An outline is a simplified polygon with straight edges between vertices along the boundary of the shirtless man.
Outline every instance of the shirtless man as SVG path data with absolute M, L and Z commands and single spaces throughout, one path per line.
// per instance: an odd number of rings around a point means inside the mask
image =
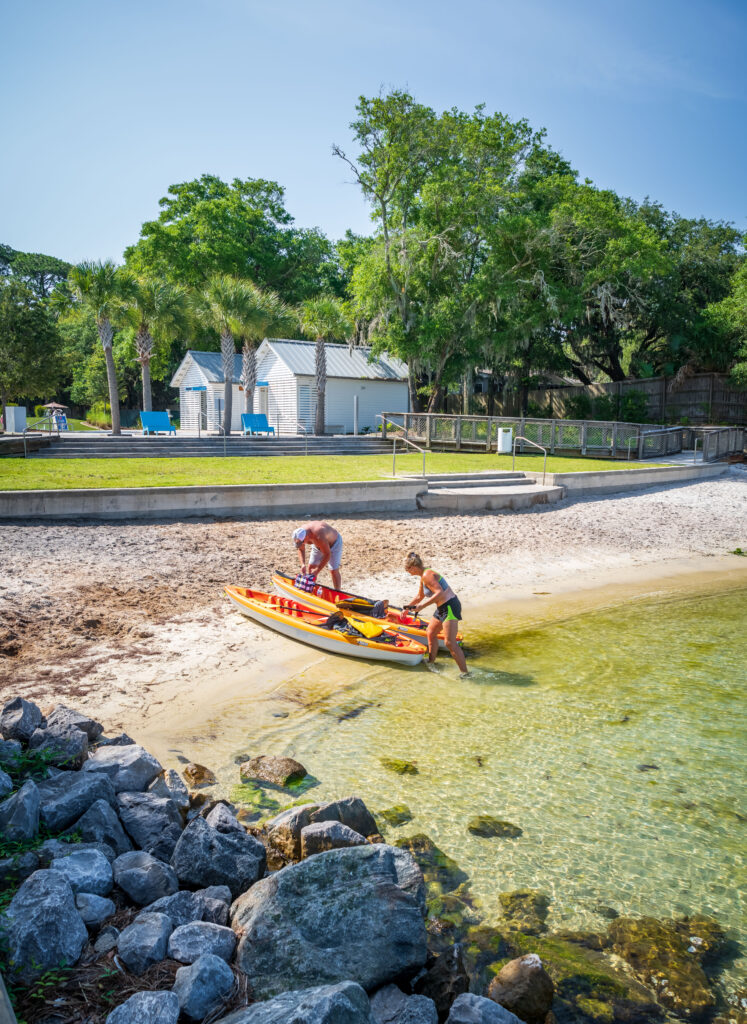
M 326 565 L 330 568 L 334 589 L 341 590 L 341 577 L 340 568 L 343 546 L 343 541 L 340 533 L 324 521 L 311 521 L 293 531 L 293 540 L 298 550 L 302 573 L 317 576 Z M 307 543 L 311 545 L 308 568 L 307 569 L 306 550 Z

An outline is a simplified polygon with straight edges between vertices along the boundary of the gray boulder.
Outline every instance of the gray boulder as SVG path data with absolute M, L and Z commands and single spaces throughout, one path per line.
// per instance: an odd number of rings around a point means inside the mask
M 367 994 L 357 983 L 343 982 L 338 984 L 321 986 L 284 993 L 266 1002 L 260 1002 L 234 1012 L 221 1019 L 220 1024 L 373 1024 Z
M 179 1014 L 179 1003 L 175 992 L 157 991 L 137 992 L 125 1002 L 116 1008 L 106 1019 L 106 1024 L 176 1024 Z
M 47 755 L 48 762 L 54 765 L 71 769 L 79 769 L 84 762 L 88 754 L 88 739 L 85 733 L 71 725 L 60 724 L 56 726 L 46 726 L 36 729 L 29 740 L 29 749 Z
M 236 817 L 224 803 L 217 803 L 209 812 L 205 817 L 206 822 L 218 831 L 224 833 L 237 832 L 245 835 L 246 830 Z
M 122 733 L 117 735 L 109 737 L 102 735 L 98 741 L 97 746 L 119 746 L 134 745 L 135 741 L 125 733 Z
M 147 910 L 167 914 L 171 919 L 175 927 L 198 921 L 206 921 L 225 926 L 228 921 L 228 903 L 221 899 L 216 899 L 206 894 L 210 890 L 203 890 L 196 892 L 182 890 L 172 895 L 159 899 L 149 906 Z
M 106 843 L 81 843 L 59 839 L 51 839 L 45 841 L 38 850 L 41 867 L 49 867 L 54 859 L 68 856 L 74 852 L 80 852 L 84 850 L 95 850 L 102 854 L 111 865 L 116 857 L 114 850 Z
M 190 807 L 189 792 L 184 782 L 176 771 L 169 769 L 155 779 L 148 788 L 148 792 L 167 799 L 172 799 L 182 814 L 186 814 Z
M 400 973 L 422 967 L 426 959 L 425 905 L 422 873 L 408 852 L 382 844 L 361 846 L 330 851 L 297 863 L 261 880 L 232 904 L 231 925 L 240 937 L 235 963 L 250 976 L 256 997 L 263 999 L 285 990 L 302 987 L 317 979 L 329 984 L 352 979 L 370 991 L 394 979 Z
M 93 949 L 97 956 L 102 956 L 116 948 L 120 933 L 118 929 L 111 925 L 101 928 L 101 929 L 93 945 Z
M 458 996 L 452 1005 L 446 1024 L 524 1024 L 520 1019 L 508 1010 L 487 998 L 470 993 L 465 993 Z
M 291 757 L 270 755 L 258 755 L 241 764 L 240 775 L 242 781 L 252 780 L 263 781 L 282 787 L 287 787 L 290 783 L 301 780 L 306 776 L 307 772 L 303 765 Z
M 40 818 L 40 796 L 36 783 L 28 779 L 17 792 L 3 801 L 0 805 L 0 833 L 10 841 L 19 842 L 25 842 L 30 840 L 38 833 Z
M 227 905 L 231 905 L 232 897 L 229 887 L 225 885 L 212 885 L 200 890 L 196 894 L 208 899 L 218 900 Z
M 170 936 L 168 947 L 168 953 L 171 958 L 184 963 L 192 963 L 205 953 L 213 954 L 228 962 L 232 957 L 236 946 L 237 938 L 233 930 L 210 922 L 199 921 L 177 927 Z
M 554 984 L 537 954 L 529 953 L 506 963 L 491 982 L 487 991 L 489 998 L 516 1015 L 527 1024 L 543 1024 L 552 1004 L 554 995 Z
M 19 740 L 8 740 L 0 739 L 0 764 L 7 768 L 15 766 L 22 755 L 22 746 Z
M 435 1004 L 431 999 L 421 995 L 405 995 L 397 986 L 392 984 L 384 987 L 376 992 L 371 999 L 371 1014 L 375 1024 L 438 1024 L 438 1016 Z
M 163 769 L 158 760 L 137 744 L 129 744 L 124 746 L 114 745 L 100 746 L 86 762 L 82 770 L 87 773 L 101 774 L 110 779 L 116 792 L 144 792 L 157 776 L 161 774 Z
M 79 958 L 89 935 L 76 907 L 72 888 L 60 873 L 41 870 L 33 873 L 20 887 L 8 906 L 3 924 L 4 939 L 7 943 L 7 961 L 11 964 L 10 977 L 21 984 L 29 984 L 51 969 L 58 969 L 61 964 L 73 965 Z
M 305 826 L 301 832 L 301 849 L 303 858 L 332 849 L 345 848 L 353 846 L 365 845 L 367 840 L 357 832 L 337 821 L 331 822 L 319 822 Z
M 94 802 L 76 822 L 67 830 L 67 834 L 74 834 L 86 842 L 96 842 L 105 843 L 112 848 L 117 856 L 133 849 L 132 843 L 124 830 L 115 810 L 106 800 L 101 799 Z
M 0 890 L 14 887 L 27 878 L 41 866 L 38 854 L 34 851 L 30 850 L 12 856 L 0 859 Z
M 188 825 L 177 842 L 171 860 L 172 865 L 180 882 L 191 886 L 226 885 L 234 898 L 244 892 L 264 874 L 266 867 L 266 852 L 264 846 L 252 836 L 246 833 L 222 833 L 211 827 L 203 818 L 197 817 Z
M 208 953 L 201 956 L 191 965 L 179 968 L 176 973 L 173 991 L 177 996 L 182 1013 L 193 1020 L 202 1021 L 205 1016 L 219 1008 L 229 998 L 234 986 L 234 975 L 227 963 L 219 957 Z
M 6 703 L 0 713 L 0 732 L 4 739 L 28 742 L 35 729 L 43 723 L 43 716 L 39 708 L 33 703 L 18 697 Z
M 169 938 L 173 927 L 171 921 L 166 915 L 157 913 L 147 913 L 139 915 L 135 921 L 121 932 L 117 943 L 118 955 L 127 968 L 135 974 L 140 975 L 149 967 L 163 960 L 166 956 Z
M 85 715 L 61 704 L 56 706 L 46 719 L 47 727 L 71 727 L 76 728 L 85 733 L 89 742 L 94 743 L 99 739 L 103 732 L 103 726 L 99 723 Z
M 74 849 L 69 855 L 53 859 L 48 870 L 61 874 L 69 883 L 74 893 L 90 893 L 105 897 L 111 890 L 113 886 L 113 877 L 112 868 L 106 857 L 99 851 L 94 849 L 78 850 Z
M 40 814 L 42 823 L 52 831 L 60 831 L 66 829 L 81 817 L 95 801 L 103 800 L 114 806 L 116 800 L 112 783 L 104 776 L 88 775 L 83 772 L 66 771 L 38 783 L 41 805 Z
M 0 768 L 0 799 L 3 799 L 13 791 L 14 785 L 10 776 Z
M 170 858 L 183 827 L 181 814 L 173 801 L 147 792 L 119 792 L 117 799 L 119 817 L 126 831 L 137 847 L 144 850 L 165 861 Z
M 144 906 L 162 898 L 176 893 L 178 889 L 177 877 L 170 865 L 161 861 L 144 851 L 132 851 L 122 855 L 115 860 L 113 866 L 114 882 L 136 903 Z
M 116 907 L 112 900 L 96 894 L 80 892 L 75 896 L 75 904 L 85 924 L 91 928 L 100 926 L 104 921 L 115 913 Z
M 302 855 L 301 833 L 304 827 L 318 822 L 338 821 L 365 837 L 378 834 L 378 828 L 374 819 L 361 799 L 357 797 L 349 797 L 342 800 L 319 804 L 312 803 L 291 808 L 271 819 L 267 824 L 269 835 L 273 845 L 286 857 L 297 861 Z

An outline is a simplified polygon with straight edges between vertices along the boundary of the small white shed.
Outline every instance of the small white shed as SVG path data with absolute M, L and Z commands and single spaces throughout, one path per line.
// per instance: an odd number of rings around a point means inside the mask
M 358 396 L 358 428 L 375 430 L 379 422 L 375 417 L 383 411 L 409 412 L 406 364 L 388 355 L 372 356 L 369 347 L 349 349 L 348 345 L 327 343 L 326 347 L 327 365 L 327 382 L 325 394 L 325 420 L 327 433 L 350 433 L 354 427 L 354 396 Z M 313 432 L 316 412 L 315 369 L 315 342 L 265 338 L 257 352 L 257 386 L 254 397 L 254 411 L 266 414 L 271 425 L 281 434 L 298 434 L 300 422 L 308 432 Z M 220 423 L 223 395 L 223 379 L 220 353 L 189 350 L 170 383 L 180 389 L 180 415 L 182 428 L 196 430 L 199 408 L 205 413 L 202 423 L 212 430 Z M 240 415 L 244 408 L 244 396 L 239 387 L 241 356 L 236 354 L 234 366 L 232 429 L 240 430 Z M 205 388 L 196 392 L 190 388 Z

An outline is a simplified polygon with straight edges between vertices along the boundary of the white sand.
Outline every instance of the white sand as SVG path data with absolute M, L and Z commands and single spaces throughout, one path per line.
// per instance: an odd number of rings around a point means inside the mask
M 61 700 L 96 714 L 111 729 L 135 723 L 149 710 L 195 711 L 229 689 L 249 665 L 259 688 L 271 687 L 320 655 L 266 631 L 230 610 L 221 593 L 225 583 L 269 587 L 269 573 L 277 567 L 292 571 L 296 563 L 290 536 L 294 523 L 282 519 L 257 523 L 200 520 L 195 522 L 8 525 L 0 527 L 0 700 L 21 693 L 45 705 Z M 717 587 L 747 586 L 747 558 L 728 554 L 739 546 L 747 552 L 747 471 L 740 465 L 721 478 L 662 489 L 570 501 L 517 513 L 484 513 L 452 517 L 426 512 L 403 516 L 359 516 L 333 520 L 344 535 L 343 582 L 354 591 L 400 602 L 414 595 L 412 581 L 399 569 L 405 554 L 414 549 L 447 576 L 465 607 L 465 629 L 499 603 L 514 613 L 513 622 L 560 615 L 645 594 L 706 591 Z

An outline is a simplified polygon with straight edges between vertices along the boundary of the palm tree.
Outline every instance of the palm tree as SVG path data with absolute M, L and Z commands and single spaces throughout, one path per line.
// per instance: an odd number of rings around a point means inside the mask
M 264 292 L 250 284 L 252 299 L 239 326 L 238 334 L 242 339 L 242 363 L 241 382 L 244 389 L 244 412 L 253 413 L 254 389 L 256 385 L 256 347 L 265 337 L 278 336 L 292 329 L 295 324 L 295 317 L 291 309 L 273 292 Z
M 299 323 L 303 333 L 316 339 L 315 358 L 315 376 L 316 398 L 315 434 L 323 436 L 325 429 L 325 396 L 327 375 L 325 346 L 327 342 L 349 338 L 353 330 L 353 326 L 340 301 L 332 296 L 322 296 L 305 301 L 299 310 Z
M 224 380 L 223 432 L 228 436 L 231 432 L 234 360 L 236 352 L 234 337 L 241 329 L 242 322 L 249 317 L 253 299 L 253 287 L 247 282 L 225 275 L 213 275 L 207 282 L 194 303 L 194 311 L 197 319 L 207 328 L 219 332 Z
M 157 279 L 146 278 L 133 280 L 130 294 L 127 304 L 126 317 L 136 328 L 135 344 L 137 360 L 141 366 L 143 402 L 143 411 L 152 411 L 150 366 L 154 345 L 153 335 L 171 340 L 186 328 L 187 320 L 186 294 L 182 287 Z
M 70 270 L 68 278 L 72 296 L 82 306 L 89 308 L 94 316 L 100 341 L 105 355 L 113 435 L 121 435 L 118 386 L 112 350 L 113 332 L 112 321 L 120 310 L 129 289 L 128 279 L 112 260 L 82 262 Z

